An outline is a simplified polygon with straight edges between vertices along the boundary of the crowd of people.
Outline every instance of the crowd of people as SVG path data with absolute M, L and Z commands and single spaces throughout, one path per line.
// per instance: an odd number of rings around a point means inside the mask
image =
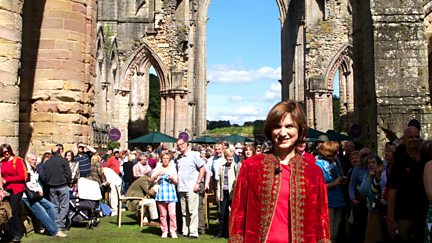
M 332 141 L 324 134 L 312 143 L 304 139 L 307 129 L 305 116 L 299 104 L 292 101 L 284 101 L 275 105 L 269 113 L 264 128 L 265 134 L 270 143 L 263 145 L 217 143 L 213 145 L 190 144 L 186 138 L 180 137 L 172 149 L 162 143 L 156 148 L 149 145 L 143 149 L 117 149 L 101 154 L 91 146 L 81 143 L 77 145 L 76 152 L 71 150 L 64 152 L 61 143 L 54 146 L 38 160 L 36 153 L 30 152 L 22 159 L 15 155 L 10 145 L 6 144 L 1 145 L 1 162 L 0 199 L 6 198 L 12 209 L 9 231 L 11 241 L 19 242 L 23 234 L 19 215 L 22 202 L 41 225 L 46 234 L 59 237 L 67 237 L 64 231 L 68 229 L 67 217 L 70 199 L 82 195 L 82 188 L 94 182 L 98 188 L 109 187 L 107 201 L 113 216 L 118 214 L 118 193 L 128 196 L 145 198 L 144 223 L 151 226 L 160 226 L 162 238 L 175 238 L 182 237 L 197 238 L 206 232 L 205 194 L 213 192 L 216 198 L 218 227 L 216 237 L 226 237 L 231 242 L 387 242 L 393 240 L 404 240 L 408 242 L 430 242 L 432 215 L 429 203 L 432 199 L 432 141 L 420 139 L 420 124 L 409 124 L 402 133 L 404 137 L 386 142 L 383 159 L 369 149 L 351 141 Z M 141 217 L 139 200 L 129 200 L 126 205 L 128 211 L 136 211 L 137 218 Z

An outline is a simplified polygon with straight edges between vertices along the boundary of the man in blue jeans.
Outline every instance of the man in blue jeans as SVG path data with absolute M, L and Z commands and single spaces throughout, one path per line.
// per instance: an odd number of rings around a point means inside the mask
M 49 159 L 43 164 L 43 171 L 41 175 L 41 179 L 45 182 L 45 184 L 49 189 L 50 197 L 50 201 L 54 204 L 54 208 L 56 216 L 56 224 L 59 229 L 65 229 L 66 223 L 66 219 L 69 207 L 69 188 L 68 186 L 71 181 L 71 173 L 70 168 L 66 159 L 60 156 L 58 147 L 54 146 L 51 150 L 53 156 Z
M 39 175 L 37 172 L 36 162 L 37 164 L 37 158 L 36 154 L 30 153 L 26 155 L 26 166 L 28 171 L 29 177 L 28 182 L 26 182 L 27 187 L 32 191 L 39 193 L 41 197 L 40 201 L 31 202 L 24 193 L 22 200 L 26 206 L 33 214 L 42 224 L 46 229 L 51 236 L 62 237 L 66 237 L 67 235 L 60 231 L 57 227 L 55 222 L 55 218 L 54 205 L 46 199 L 42 197 L 43 195 L 43 191 L 41 186 L 39 183 Z

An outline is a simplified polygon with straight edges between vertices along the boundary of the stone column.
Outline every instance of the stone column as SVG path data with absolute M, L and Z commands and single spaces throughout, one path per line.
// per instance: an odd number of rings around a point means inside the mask
M 165 134 L 169 134 L 167 133 L 166 122 L 167 101 L 167 97 L 166 94 L 161 93 L 161 103 L 160 108 L 161 106 L 160 117 L 160 132 L 164 133 Z
M 207 1 L 199 1 L 198 4 L 200 4 L 198 13 L 197 34 L 196 69 L 196 87 L 195 91 L 196 103 L 196 133 L 200 134 L 206 130 L 206 85 L 207 81 L 206 74 L 206 28 L 208 9 L 208 3 L 206 4 Z
M 166 130 L 166 134 L 172 136 L 176 136 L 174 129 L 174 97 L 172 93 L 170 92 L 167 96 L 166 105 L 167 103 L 166 107 L 167 107 L 165 112 L 166 112 L 165 122 Z
M 40 152 L 48 150 L 53 144 L 63 143 L 66 149 L 74 149 L 77 142 L 92 143 L 92 132 L 90 128 L 92 113 L 93 88 L 95 73 L 95 40 L 96 0 L 83 0 L 79 1 L 65 0 L 48 0 L 46 1 L 26 1 L 24 9 L 24 26 L 26 35 L 23 39 L 23 48 L 22 85 L 24 90 L 20 93 L 22 103 L 20 116 L 22 136 L 20 140 L 20 146 L 24 149 L 30 149 Z
M 19 129 L 19 95 L 20 91 L 18 74 L 20 66 L 20 62 L 22 41 L 22 20 L 23 0 L 9 0 L 7 1 L 0 1 L 0 13 L 2 17 L 2 20 L 0 24 L 0 61 L 0 108 L 4 115 L 1 116 L 0 121 L 0 140 L 3 143 L 9 143 L 16 152 L 21 152 L 21 154 L 26 151 L 19 151 L 18 143 Z

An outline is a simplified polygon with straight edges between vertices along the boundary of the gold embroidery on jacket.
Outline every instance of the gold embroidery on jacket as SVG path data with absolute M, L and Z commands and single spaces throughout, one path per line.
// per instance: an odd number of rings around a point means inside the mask
M 305 183 L 305 178 L 304 173 L 306 165 L 300 155 L 296 155 L 289 161 L 289 165 L 291 169 L 290 184 L 290 209 L 291 215 L 290 219 L 291 231 L 291 242 L 295 243 L 300 242 L 304 242 L 304 212 L 305 200 L 306 196 Z
M 260 233 L 261 231 L 260 240 L 261 242 L 265 242 L 269 231 L 276 206 L 280 183 L 280 174 L 275 175 L 275 169 L 279 162 L 276 157 L 272 154 L 265 154 L 264 159 L 260 162 L 263 169 L 262 173 L 263 179 L 261 183 L 261 189 L 260 193 L 262 198 L 262 202 L 260 226 Z

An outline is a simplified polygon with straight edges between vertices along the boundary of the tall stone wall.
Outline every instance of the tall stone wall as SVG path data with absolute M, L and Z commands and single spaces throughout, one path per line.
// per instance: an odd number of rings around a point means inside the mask
M 96 8 L 96 0 L 48 0 L 46 1 L 26 1 L 24 8 L 23 60 L 22 70 L 20 120 L 20 146 L 22 151 L 34 150 L 40 153 L 47 150 L 54 144 L 63 143 L 66 149 L 74 148 L 78 142 L 89 143 L 92 133 L 90 127 L 92 114 L 93 86 L 95 65 L 94 50 Z
M 19 132 L 18 119 L 19 121 L 19 84 L 20 80 L 18 76 L 20 65 L 21 48 L 22 44 L 21 38 L 22 30 L 22 17 L 21 17 L 24 0 L 12 0 L 8 1 L 0 1 L 0 13 L 2 21 L 0 23 L 0 108 L 3 114 L 0 120 L 0 143 L 9 143 L 14 150 L 18 150 Z
M 432 133 L 432 111 L 430 103 L 430 89 L 428 79 L 428 73 L 427 48 L 423 20 L 424 15 L 423 6 L 414 0 L 398 1 L 382 0 L 380 1 L 371 1 L 371 10 L 373 23 L 375 84 L 377 109 L 377 116 L 378 147 L 382 148 L 386 135 L 383 130 L 390 130 L 401 136 L 404 128 L 411 119 L 415 118 L 422 123 L 422 134 L 425 138 Z

